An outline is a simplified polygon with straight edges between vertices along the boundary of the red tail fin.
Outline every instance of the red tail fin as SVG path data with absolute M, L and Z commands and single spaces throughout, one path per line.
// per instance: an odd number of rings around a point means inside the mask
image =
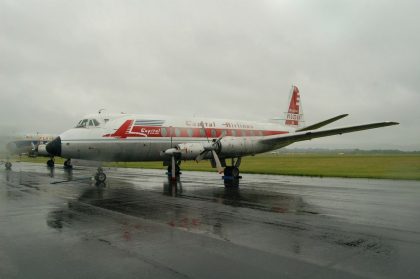
M 292 86 L 288 111 L 287 110 L 286 116 L 285 125 L 290 126 L 298 127 L 303 121 L 303 114 L 302 103 L 300 99 L 300 95 L 299 90 L 296 86 Z

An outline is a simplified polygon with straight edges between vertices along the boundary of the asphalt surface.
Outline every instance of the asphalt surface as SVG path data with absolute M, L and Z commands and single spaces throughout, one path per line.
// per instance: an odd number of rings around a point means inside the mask
M 184 172 L 180 182 L 169 183 L 162 170 L 118 169 L 105 169 L 108 176 L 107 185 L 95 185 L 91 178 L 95 171 L 90 168 L 76 168 L 69 172 L 58 166 L 53 172 L 42 165 L 16 162 L 10 172 L 0 168 L 0 278 L 403 278 L 420 278 L 420 182 L 385 180 L 301 178 L 297 177 L 243 174 L 239 187 L 224 187 L 222 179 L 216 173 Z

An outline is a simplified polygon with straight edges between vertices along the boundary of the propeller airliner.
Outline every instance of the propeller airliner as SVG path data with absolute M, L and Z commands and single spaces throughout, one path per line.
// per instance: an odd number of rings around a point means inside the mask
M 395 125 L 400 124 L 396 122 L 383 122 L 323 130 L 317 130 L 348 115 L 343 114 L 309 126 L 301 125 L 304 123 L 299 90 L 296 86 L 292 86 L 289 101 L 289 107 L 284 119 L 275 119 L 265 123 L 252 121 L 205 118 L 186 118 L 155 115 L 125 114 L 112 114 L 100 112 L 96 114 L 87 115 L 73 128 L 64 132 L 46 145 L 46 151 L 52 156 L 59 156 L 67 159 L 65 165 L 70 167 L 72 159 L 92 160 L 101 162 L 110 161 L 163 161 L 164 166 L 168 166 L 168 174 L 173 180 L 180 175 L 180 163 L 184 160 L 210 160 L 213 167 L 226 177 L 239 178 L 240 174 L 239 168 L 243 157 L 276 150 L 297 142 L 323 137 Z M 97 183 L 106 181 L 106 175 L 99 167 L 95 177 Z
M 17 156 L 26 155 L 32 157 L 43 156 L 50 157 L 50 154 L 46 150 L 46 144 L 56 138 L 56 135 L 44 134 L 28 134 L 23 136 L 17 136 L 7 142 L 6 148 L 8 155 L 19 155 Z M 8 158 L 7 161 L 3 164 L 5 164 L 6 169 L 11 169 L 12 164 Z

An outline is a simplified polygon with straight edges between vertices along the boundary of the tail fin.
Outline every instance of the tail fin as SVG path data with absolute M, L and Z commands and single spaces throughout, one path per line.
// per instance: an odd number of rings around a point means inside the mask
M 292 86 L 292 87 L 289 100 L 289 107 L 287 112 L 285 112 L 286 116 L 285 123 L 286 126 L 291 126 L 295 128 L 302 126 L 304 122 L 303 113 L 302 102 L 300 96 L 299 90 L 296 86 Z

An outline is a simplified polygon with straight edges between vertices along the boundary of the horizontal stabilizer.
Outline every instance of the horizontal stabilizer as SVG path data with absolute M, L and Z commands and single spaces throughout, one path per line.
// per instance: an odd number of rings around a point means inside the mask
M 343 114 L 326 120 L 309 126 L 304 127 L 300 129 L 296 130 L 296 132 L 306 131 L 318 129 L 331 123 L 341 119 L 349 115 L 347 114 Z
M 333 129 L 320 131 L 299 132 L 287 134 L 268 136 L 261 140 L 263 144 L 264 143 L 282 146 L 286 146 L 295 142 L 309 140 L 316 138 L 324 137 L 328 136 L 337 135 L 359 131 L 371 129 L 383 127 L 395 125 L 400 124 L 396 122 L 379 122 L 381 123 L 376 123 L 340 128 Z

